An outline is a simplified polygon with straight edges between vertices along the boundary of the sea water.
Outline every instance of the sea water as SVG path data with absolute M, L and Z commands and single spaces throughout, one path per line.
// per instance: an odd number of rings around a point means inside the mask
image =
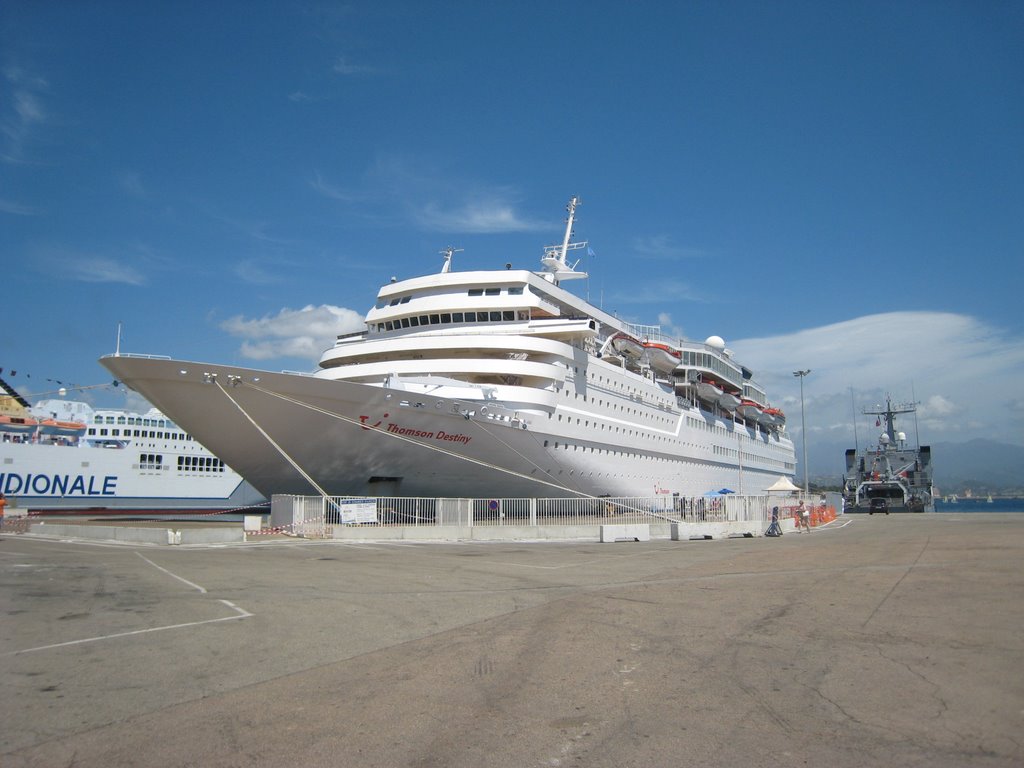
M 960 498 L 955 503 L 941 499 L 936 500 L 936 512 L 941 513 L 947 512 L 954 513 L 968 513 L 972 512 L 989 513 L 1006 512 L 1019 513 L 1024 512 L 1024 498 L 995 498 L 990 502 L 985 498 L 971 497 L 973 498 Z

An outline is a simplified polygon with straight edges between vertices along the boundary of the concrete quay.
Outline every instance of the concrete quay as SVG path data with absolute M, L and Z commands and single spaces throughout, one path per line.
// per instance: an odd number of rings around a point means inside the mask
M 0 539 L 0 763 L 7 768 L 30 766 L 515 766 L 1021 766 L 1024 760 L 1024 514 L 950 514 L 848 518 L 804 534 L 709 541 L 449 543 L 279 540 L 258 543 L 148 548 L 3 535 Z

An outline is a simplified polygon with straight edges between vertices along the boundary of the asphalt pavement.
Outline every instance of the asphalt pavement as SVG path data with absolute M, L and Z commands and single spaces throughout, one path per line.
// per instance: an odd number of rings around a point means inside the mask
M 788 533 L 781 538 L 601 543 L 357 543 L 280 540 L 226 546 L 150 547 L 44 540 L 24 535 L 0 536 L 0 763 L 6 768 L 29 766 L 205 766 L 509 766 L 929 766 L 1021 766 L 1024 759 L 1024 514 L 936 514 L 844 517 L 809 534 Z

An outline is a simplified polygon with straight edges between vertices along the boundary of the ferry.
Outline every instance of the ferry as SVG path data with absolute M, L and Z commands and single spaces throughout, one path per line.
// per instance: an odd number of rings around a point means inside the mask
M 844 477 L 844 499 L 847 511 L 869 511 L 883 509 L 888 512 L 935 512 L 935 496 L 931 452 L 930 446 L 916 445 L 908 442 L 906 433 L 895 428 L 895 416 L 916 413 L 916 403 L 894 403 L 891 397 L 887 397 L 886 406 L 865 407 L 862 413 L 876 417 L 876 426 L 884 426 L 877 443 L 862 450 L 855 448 L 846 450 L 846 471 Z
M 119 409 L 95 409 L 86 402 L 66 399 L 66 389 L 56 393 L 65 397 L 38 400 L 33 406 L 4 380 L 0 378 L 0 490 L 12 505 L 33 513 L 162 514 L 207 513 L 249 508 L 265 502 L 265 498 L 225 463 L 154 408 L 142 413 Z
M 672 337 L 655 325 L 636 325 L 608 313 L 569 291 L 565 284 L 588 276 L 568 258 L 588 243 L 571 241 L 579 198 L 570 199 L 563 242 L 543 248 L 539 269 L 455 270 L 455 247 L 444 250 L 440 271 L 382 285 L 360 331 L 339 335 L 312 373 L 278 372 L 118 351 L 99 362 L 201 441 L 264 494 L 296 494 L 502 498 L 566 496 L 691 497 L 725 487 L 750 495 L 795 472 L 795 453 L 781 409 L 771 407 L 765 390 L 716 335 L 699 342 Z

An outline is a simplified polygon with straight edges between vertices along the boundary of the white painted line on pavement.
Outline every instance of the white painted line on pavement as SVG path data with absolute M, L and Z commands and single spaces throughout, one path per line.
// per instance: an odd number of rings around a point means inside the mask
M 159 570 L 180 581 L 196 589 L 201 593 L 205 594 L 208 591 L 203 587 L 175 574 L 167 569 L 159 565 L 137 552 L 136 553 L 137 555 L 146 562 Z
M 221 599 L 219 601 L 235 611 L 235 615 L 213 619 L 143 629 L 52 644 L 32 648 L 0 653 L 0 657 L 12 656 L 46 650 L 83 644 L 149 633 L 197 626 L 246 618 L 254 615 L 242 609 L 227 600 Z

